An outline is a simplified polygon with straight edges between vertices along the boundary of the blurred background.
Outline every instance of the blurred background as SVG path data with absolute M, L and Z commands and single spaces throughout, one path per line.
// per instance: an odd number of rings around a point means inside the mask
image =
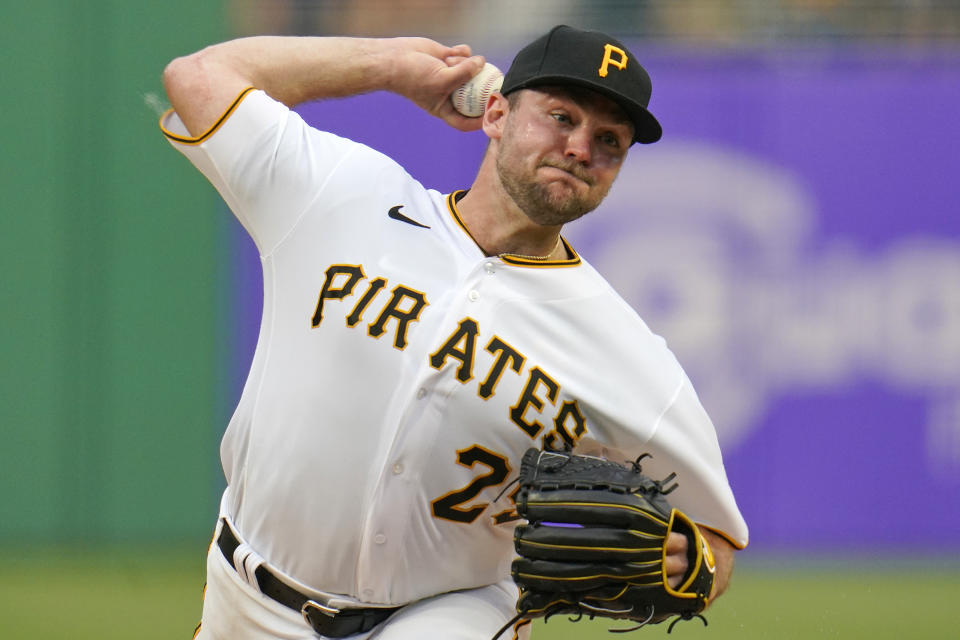
M 159 75 L 168 60 L 230 37 L 255 34 L 424 35 L 452 44 L 464 41 L 505 70 L 518 47 L 559 23 L 604 30 L 627 42 L 654 79 L 651 109 L 665 127 L 661 143 L 634 148 L 605 206 L 565 234 L 676 351 L 718 427 L 730 479 L 752 531 L 731 591 L 714 609 L 709 629 L 688 622 L 671 635 L 720 638 L 951 637 L 950 610 L 960 593 L 960 157 L 960 3 L 956 0 L 489 0 L 234 0 L 127 3 L 113 1 L 16 3 L 3 1 L 2 183 L 2 399 L 0 422 L 0 636 L 14 638 L 189 638 L 199 617 L 204 555 L 222 486 L 217 447 L 247 371 L 259 320 L 259 265 L 251 245 L 205 180 L 161 137 L 156 121 L 166 106 Z M 374 95 L 300 107 L 305 118 L 389 153 L 426 185 L 445 191 L 468 186 L 484 147 L 483 134 L 459 134 L 391 95 Z M 550 621 L 534 637 L 603 637 L 605 626 Z

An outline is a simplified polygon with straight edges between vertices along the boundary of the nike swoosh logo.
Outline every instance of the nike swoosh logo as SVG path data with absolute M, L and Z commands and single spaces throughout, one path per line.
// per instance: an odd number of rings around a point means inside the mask
M 431 227 L 420 223 L 404 215 L 399 211 L 406 205 L 397 205 L 390 208 L 388 212 L 388 216 L 393 219 L 418 227 L 429 229 Z

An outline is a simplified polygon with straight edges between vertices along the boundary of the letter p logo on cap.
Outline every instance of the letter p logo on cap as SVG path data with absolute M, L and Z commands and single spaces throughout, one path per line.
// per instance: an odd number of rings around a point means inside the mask
M 608 43 L 604 45 L 604 54 L 602 62 L 598 71 L 599 77 L 606 77 L 608 74 L 608 67 L 611 65 L 623 71 L 626 68 L 628 59 L 625 51 L 618 47 Z M 617 54 L 618 59 L 612 58 L 613 54 Z

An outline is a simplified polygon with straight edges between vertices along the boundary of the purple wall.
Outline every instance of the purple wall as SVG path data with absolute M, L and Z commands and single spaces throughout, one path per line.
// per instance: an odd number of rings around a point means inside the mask
M 637 48 L 656 86 L 651 107 L 665 128 L 663 141 L 634 149 L 604 208 L 569 228 L 567 236 L 669 342 L 691 376 L 720 433 L 730 478 L 751 528 L 752 548 L 876 548 L 906 543 L 944 551 L 960 542 L 960 126 L 960 56 L 812 53 L 703 57 Z M 459 134 L 395 96 L 379 94 L 306 106 L 301 110 L 310 122 L 374 146 L 395 158 L 425 184 L 445 191 L 469 185 L 486 143 L 482 133 Z M 241 357 L 231 364 L 241 381 L 256 335 L 259 307 L 247 300 L 237 306 L 244 322 L 236 339 Z M 258 290 L 258 266 L 247 241 L 239 239 L 237 255 L 237 291 Z M 509 60 L 490 58 L 503 68 Z

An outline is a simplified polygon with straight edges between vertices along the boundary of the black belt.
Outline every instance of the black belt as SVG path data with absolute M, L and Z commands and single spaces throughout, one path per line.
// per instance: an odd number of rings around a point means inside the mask
M 321 604 L 286 584 L 271 573 L 263 564 L 255 569 L 255 577 L 261 592 L 276 601 L 302 614 L 305 620 L 319 635 L 331 638 L 341 638 L 370 630 L 383 621 L 400 608 L 339 609 Z M 238 538 L 226 521 L 222 520 L 221 531 L 217 539 L 217 544 L 230 565 L 234 567 L 234 552 L 240 544 Z

